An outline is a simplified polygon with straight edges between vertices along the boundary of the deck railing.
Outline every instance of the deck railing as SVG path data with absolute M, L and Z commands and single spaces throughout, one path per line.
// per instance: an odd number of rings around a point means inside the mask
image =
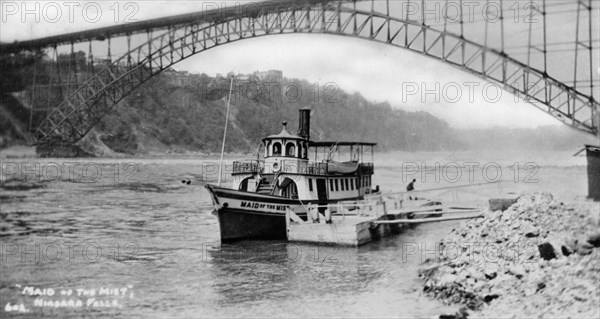
M 324 176 L 328 174 L 328 163 L 310 162 L 303 162 L 295 160 L 282 160 L 282 172 L 294 174 L 304 174 Z M 233 161 L 233 174 L 255 173 L 259 173 L 261 169 L 260 161 L 254 160 Z M 373 174 L 374 170 L 372 163 L 360 163 L 358 167 L 358 171 L 360 175 L 364 175 Z
M 327 163 L 309 162 L 300 162 L 296 160 L 282 160 L 282 171 L 288 173 L 302 174 L 319 175 L 327 175 L 327 167 L 328 169 Z
M 260 165 L 258 161 L 256 160 L 243 160 L 241 161 L 234 161 L 233 164 L 233 172 L 234 174 L 239 173 L 258 173 L 260 170 Z

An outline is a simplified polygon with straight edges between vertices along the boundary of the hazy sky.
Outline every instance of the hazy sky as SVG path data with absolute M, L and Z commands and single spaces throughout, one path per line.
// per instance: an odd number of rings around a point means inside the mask
M 341 89 L 350 92 L 359 92 L 369 100 L 377 102 L 388 101 L 392 106 L 408 110 L 424 110 L 444 119 L 455 127 L 487 127 L 491 126 L 532 127 L 539 125 L 561 123 L 528 103 L 515 100 L 514 96 L 464 72 L 437 61 L 402 49 L 363 40 L 329 35 L 304 35 L 297 34 L 272 36 L 256 39 L 245 40 L 213 49 L 190 58 L 176 65 L 174 69 L 211 74 L 232 72 L 241 73 L 251 73 L 258 70 L 278 69 L 283 71 L 285 77 L 305 79 L 323 85 L 330 82 L 336 83 Z M 40 13 L 23 15 L 23 1 L 11 1 L 1 0 L 1 10 L 0 41 L 6 42 L 29 39 L 104 26 L 131 21 L 191 12 L 215 5 L 213 1 L 151 1 L 119 2 L 117 7 L 113 1 L 72 1 L 71 7 L 65 2 L 34 2 L 40 4 L 39 9 L 29 2 L 27 9 Z M 88 15 L 84 16 L 84 7 Z

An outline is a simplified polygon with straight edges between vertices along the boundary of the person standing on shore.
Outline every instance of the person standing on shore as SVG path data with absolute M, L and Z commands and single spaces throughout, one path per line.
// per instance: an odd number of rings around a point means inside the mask
M 416 179 L 414 179 L 407 185 L 406 189 L 408 192 L 413 191 L 414 191 L 414 184 L 416 181 Z
M 414 179 L 407 185 L 406 189 L 408 193 L 409 192 L 414 191 L 414 184 L 416 181 L 416 179 Z M 412 198 L 413 197 L 409 196 L 409 199 L 412 200 Z

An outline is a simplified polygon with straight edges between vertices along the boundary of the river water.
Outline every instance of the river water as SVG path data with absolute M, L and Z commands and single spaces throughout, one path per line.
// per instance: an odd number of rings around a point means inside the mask
M 189 157 L 174 159 L 2 159 L 2 178 L 0 220 L 0 317 L 72 317 L 95 316 L 138 317 L 409 317 L 436 317 L 443 313 L 454 313 L 457 307 L 443 305 L 423 295 L 418 270 L 424 258 L 431 257 L 434 244 L 459 223 L 449 222 L 423 225 L 405 230 L 402 234 L 356 248 L 342 248 L 273 241 L 251 241 L 219 245 L 218 224 L 211 212 L 209 196 L 203 185 L 216 180 L 214 160 Z M 510 183 L 509 188 L 518 191 L 535 191 L 554 187 L 568 197 L 585 195 L 585 168 L 579 158 L 556 165 L 543 164 L 536 175 L 537 183 Z M 413 163 L 458 160 L 455 154 L 387 154 L 376 158 L 376 174 L 373 180 L 385 190 L 401 190 L 405 186 L 406 168 L 398 163 L 398 156 L 408 157 Z M 418 189 L 449 185 L 445 174 L 438 183 L 435 179 L 416 184 Z M 407 250 L 409 246 L 425 248 L 416 252 Z M 481 175 L 482 170 L 475 170 L 475 176 Z

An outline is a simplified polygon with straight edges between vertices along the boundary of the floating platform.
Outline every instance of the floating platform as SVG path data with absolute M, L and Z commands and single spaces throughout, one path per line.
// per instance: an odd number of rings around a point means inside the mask
M 395 234 L 399 234 L 403 228 L 420 223 L 467 219 L 482 217 L 481 209 L 470 207 L 447 207 L 438 202 L 423 200 L 416 200 L 403 203 L 393 202 L 394 209 L 387 209 L 391 202 L 381 200 L 375 201 L 365 200 L 365 201 L 341 203 L 323 206 L 313 205 L 308 206 L 308 219 L 304 220 L 299 217 L 289 208 L 286 214 L 287 237 L 289 241 L 298 242 L 326 244 L 348 246 L 359 246 L 378 239 Z

